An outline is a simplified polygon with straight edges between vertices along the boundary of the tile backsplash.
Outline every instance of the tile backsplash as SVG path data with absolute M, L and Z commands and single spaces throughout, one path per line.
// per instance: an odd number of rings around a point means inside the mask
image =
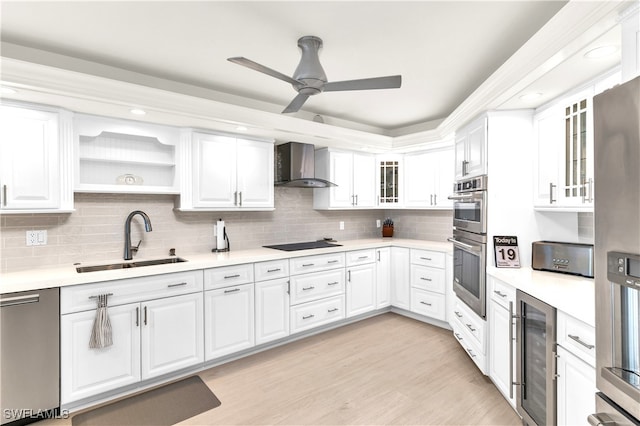
M 268 244 L 306 241 L 329 237 L 344 240 L 378 237 L 382 233 L 376 226 L 376 219 L 392 218 L 395 223 L 395 237 L 443 241 L 451 235 L 452 211 L 406 210 L 351 210 L 325 211 L 313 210 L 313 191 L 302 188 L 275 188 L 275 210 L 266 212 L 182 212 L 174 210 L 174 195 L 95 194 L 75 193 L 75 212 L 70 214 L 28 214 L 0 216 L 0 244 L 1 272 L 8 272 L 73 264 L 111 261 L 123 258 L 124 236 L 124 221 L 131 211 L 142 210 L 150 217 L 154 231 L 145 234 L 141 218 L 136 216 L 132 225 L 132 243 L 142 240 L 138 257 L 160 257 L 168 255 L 169 248 L 175 248 L 177 253 L 209 253 L 214 244 L 213 227 L 219 217 L 225 221 L 232 251 L 253 248 Z M 26 247 L 25 233 L 30 230 L 47 230 L 47 245 Z M 339 230 L 339 221 L 345 221 L 345 230 Z

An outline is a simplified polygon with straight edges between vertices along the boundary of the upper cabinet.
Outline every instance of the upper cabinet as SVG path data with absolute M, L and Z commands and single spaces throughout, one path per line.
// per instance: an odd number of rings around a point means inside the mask
M 416 208 L 452 209 L 452 202 L 447 198 L 452 192 L 454 177 L 454 153 L 453 146 L 441 149 L 437 149 L 405 155 L 404 161 L 405 165 L 405 207 Z
M 390 208 L 401 207 L 403 204 L 404 178 L 403 155 L 388 155 L 376 156 L 376 181 L 378 185 L 377 199 L 379 207 Z
M 179 193 L 178 174 L 176 167 L 176 147 L 180 139 L 180 131 L 175 128 L 127 120 L 77 114 L 74 118 L 76 149 L 75 192 L 108 192 L 123 193 L 174 194 Z
M 456 131 L 455 146 L 455 180 L 459 180 L 465 178 L 469 178 L 486 174 L 487 132 L 487 119 L 484 115 L 477 118 L 462 128 Z
M 336 184 L 336 187 L 314 189 L 314 209 L 336 209 L 369 208 L 376 207 L 376 159 L 374 155 L 350 152 L 336 151 L 326 148 L 315 151 L 315 177 L 327 180 Z
M 0 213 L 28 213 L 69 212 L 73 210 L 73 193 L 71 187 L 71 178 L 68 172 L 71 168 L 71 113 L 50 108 L 37 109 L 26 106 L 2 105 L 0 109 L 0 171 Z
M 262 141 L 241 139 L 234 136 L 185 131 L 182 144 L 183 152 L 182 159 L 185 170 L 179 204 L 180 210 L 274 210 L 274 152 L 273 141 Z

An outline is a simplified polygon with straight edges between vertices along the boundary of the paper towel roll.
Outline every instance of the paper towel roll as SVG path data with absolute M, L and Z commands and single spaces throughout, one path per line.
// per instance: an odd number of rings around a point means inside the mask
M 220 250 L 225 249 L 224 233 L 225 225 L 223 220 L 218 220 L 216 224 L 216 249 Z

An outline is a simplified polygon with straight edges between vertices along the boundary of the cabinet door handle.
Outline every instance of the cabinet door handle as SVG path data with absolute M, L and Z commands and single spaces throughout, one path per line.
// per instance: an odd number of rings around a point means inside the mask
M 233 274 L 235 275 L 224 276 L 224 279 L 228 279 L 241 277 L 240 276 L 240 274 Z
M 305 291 L 312 290 L 316 287 L 312 286 L 308 286 L 310 287 L 303 287 L 302 290 Z
M 589 189 L 589 195 L 587 201 L 591 203 L 594 201 L 593 190 L 594 187 L 593 182 L 593 178 L 589 178 L 587 182 Z
M 148 324 L 147 307 L 148 306 L 144 306 L 144 325 L 147 325 Z
M 335 312 L 339 310 L 338 308 L 331 308 L 333 309 L 328 309 L 327 312 L 330 313 Z
M 272 269 L 268 269 L 267 272 L 269 273 L 281 271 L 281 268 L 276 268 Z
M 474 332 L 477 330 L 470 324 L 464 324 L 470 329 L 470 331 Z
M 424 301 L 420 301 L 420 303 L 425 305 L 428 306 L 432 306 L 432 304 Z
M 290 282 L 288 279 L 287 284 L 287 291 L 286 289 L 287 294 L 290 294 Z
M 568 337 L 590 350 L 594 348 L 595 346 L 591 344 L 589 344 L 581 340 L 579 336 L 575 335 L 570 335 L 569 333 Z
M 226 294 L 233 293 L 240 291 L 240 289 L 238 288 L 233 288 L 235 289 L 224 290 L 225 295 Z
M 380 250 L 377 250 L 377 261 L 380 262 L 381 260 L 380 256 L 381 256 Z
M 310 314 L 309 315 L 303 316 L 302 319 L 304 320 L 309 319 L 314 317 L 316 315 Z
M 513 326 L 512 322 L 513 316 L 513 303 L 511 300 L 509 303 L 509 335 L 508 333 L 509 339 L 508 338 L 509 346 L 509 395 L 510 399 L 513 399 L 513 387 L 514 383 L 513 376 L 513 367 L 514 363 L 513 358 Z
M 351 272 L 349 269 L 347 272 L 348 276 L 347 280 L 349 281 L 347 282 L 351 282 Z
M 437 204 L 437 194 L 433 194 L 433 205 L 436 206 Z
M 239 206 L 242 206 L 242 191 L 240 191 L 239 194 Z
M 358 203 L 358 196 L 356 193 L 355 198 L 355 204 L 357 207 Z
M 507 296 L 506 294 L 501 292 L 498 290 L 494 290 L 494 293 L 503 298 Z
M 136 307 L 136 327 L 139 327 L 139 307 Z
M 549 185 L 549 204 L 552 204 L 557 201 L 553 197 L 553 189 L 557 186 L 552 183 L 554 182 L 550 182 Z
M 2 190 L 3 198 L 3 206 L 7 207 L 7 184 L 3 185 L 3 192 Z
M 238 191 L 234 192 L 234 205 L 238 205 L 238 192 L 236 192 Z
M 178 287 L 182 286 L 186 286 L 187 284 L 187 282 L 180 282 L 182 283 L 170 284 L 169 283 L 168 288 Z
M 433 194 L 430 194 L 430 205 L 433 206 Z

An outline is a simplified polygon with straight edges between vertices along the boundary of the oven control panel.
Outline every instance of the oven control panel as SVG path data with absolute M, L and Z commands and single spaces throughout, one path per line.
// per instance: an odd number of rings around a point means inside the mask
M 610 251 L 607 256 L 607 277 L 609 281 L 622 285 L 634 288 L 640 288 L 640 255 L 620 252 Z

